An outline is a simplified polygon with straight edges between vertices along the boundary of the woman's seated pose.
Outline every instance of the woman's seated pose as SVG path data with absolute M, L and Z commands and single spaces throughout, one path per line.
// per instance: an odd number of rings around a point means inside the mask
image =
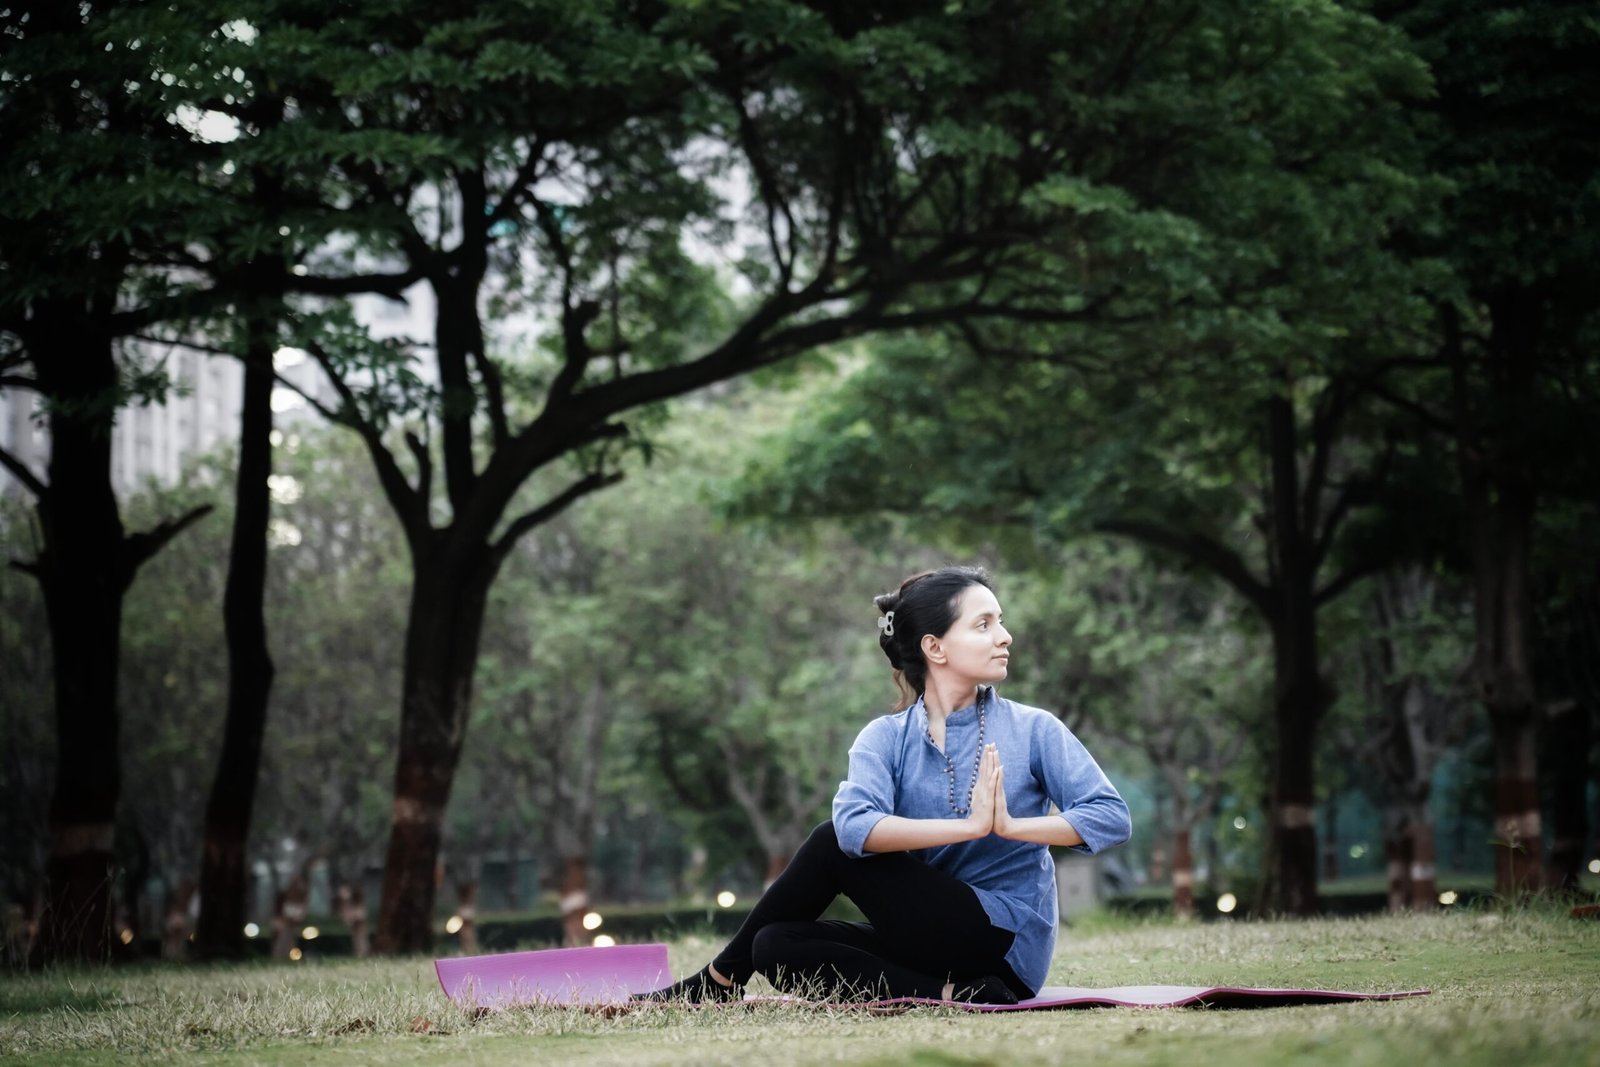
M 878 597 L 880 645 L 894 670 L 903 709 L 868 723 L 849 750 L 848 776 L 834 797 L 831 821 L 819 824 L 721 952 L 703 970 L 640 999 L 733 1000 L 757 971 L 780 990 L 830 998 L 916 997 L 1007 1004 L 1033 996 L 1044 983 L 1055 944 L 1059 908 L 1049 844 L 1092 855 L 1130 836 L 1128 807 L 1081 743 L 1053 714 L 999 697 L 991 685 L 1006 678 L 1012 641 L 986 573 L 976 568 L 949 567 L 908 578 L 897 591 Z M 867 922 L 821 921 L 818 917 L 840 893 L 855 903 Z

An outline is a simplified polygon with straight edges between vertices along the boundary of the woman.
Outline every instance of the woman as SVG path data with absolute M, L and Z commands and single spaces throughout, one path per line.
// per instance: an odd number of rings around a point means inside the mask
M 878 597 L 880 645 L 894 670 L 901 710 L 868 723 L 850 749 L 848 776 L 834 797 L 832 821 L 819 825 L 753 909 L 735 936 L 705 969 L 643 999 L 727 1000 L 741 996 L 743 985 L 758 971 L 781 990 L 831 997 L 917 997 L 1008 1004 L 1033 996 L 1044 982 L 1056 939 L 1057 897 L 1049 844 L 1091 854 L 1125 841 L 1131 832 L 1127 806 L 1080 742 L 1050 713 L 1000 698 L 991 685 L 1006 678 L 1012 641 L 986 574 L 977 568 L 949 567 L 909 577 L 896 592 Z M 868 919 L 862 924 L 817 919 L 839 893 L 851 899 Z

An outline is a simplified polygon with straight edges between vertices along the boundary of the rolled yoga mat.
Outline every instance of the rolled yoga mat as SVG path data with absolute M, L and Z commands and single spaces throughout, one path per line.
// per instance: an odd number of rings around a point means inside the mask
M 637 945 L 519 952 L 436 960 L 436 972 L 446 995 L 461 1007 L 495 1008 L 532 1004 L 556 1006 L 588 1006 L 626 1003 L 631 994 L 663 988 L 672 981 L 665 944 Z M 988 1005 L 915 998 L 896 998 L 852 1005 L 867 1008 L 924 1005 L 942 1005 L 983 1012 L 1083 1007 L 1266 1007 L 1359 1000 L 1390 1000 L 1425 995 L 1430 991 L 1370 992 L 1329 990 L 1145 985 L 1098 988 L 1047 986 L 1035 997 L 1014 1005 Z M 790 998 L 748 998 L 770 1001 Z
M 632 993 L 653 991 L 671 983 L 665 944 L 643 944 L 528 951 L 435 960 L 436 972 L 447 997 L 460 1006 L 472 1008 L 493 1008 L 531 1004 L 584 1006 L 626 1002 Z

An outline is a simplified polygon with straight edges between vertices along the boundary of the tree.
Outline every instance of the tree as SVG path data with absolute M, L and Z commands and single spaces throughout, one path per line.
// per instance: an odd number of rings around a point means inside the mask
M 1444 753 L 1464 740 L 1459 680 L 1470 653 L 1466 635 L 1460 631 L 1452 584 L 1416 564 L 1382 573 L 1367 582 L 1358 621 L 1361 635 L 1344 643 L 1357 647 L 1347 670 L 1361 681 L 1349 698 L 1361 708 L 1333 729 L 1341 760 L 1360 770 L 1356 776 L 1382 807 L 1390 910 L 1429 910 L 1437 904 L 1437 850 L 1432 806 L 1434 774 Z
M 49 706 L 53 681 L 48 644 L 38 636 L 48 632 L 44 607 L 35 582 L 15 569 L 0 567 L 0 811 L 0 862 L 6 906 L 20 922 L 21 929 L 13 931 L 13 941 L 0 950 L 9 965 L 24 964 L 30 953 L 32 937 L 36 936 L 48 843 L 48 802 L 53 761 L 50 757 L 53 741 L 50 721 L 38 711 Z M 33 550 L 37 533 L 19 499 L 0 495 L 0 544 L 8 558 Z
M 118 646 L 123 595 L 141 566 L 177 533 L 205 513 L 203 507 L 130 535 L 123 526 L 110 482 L 110 432 L 119 407 L 163 394 L 166 379 L 118 356 L 119 342 L 171 311 L 176 297 L 168 286 L 133 284 L 142 263 L 192 232 L 196 191 L 187 181 L 195 162 L 186 133 L 143 104 L 150 93 L 150 68 L 137 51 L 101 36 L 118 3 L 10 5 L 0 18 L 0 31 L 8 41 L 0 109 L 0 139 L 8 148 L 0 186 L 0 222 L 8 236 L 0 256 L 11 283 L 0 297 L 0 388 L 30 390 L 45 398 L 51 445 L 47 476 L 41 479 L 9 453 L 0 452 L 0 461 L 37 501 L 41 539 L 35 559 L 13 562 L 36 576 L 44 595 L 52 641 L 58 755 L 50 818 L 49 884 L 41 947 L 48 958 L 102 959 L 108 951 L 114 829 L 119 788 L 117 706 Z
M 329 17 L 321 9 L 284 8 L 254 43 L 283 57 L 276 89 L 298 105 L 296 129 L 348 132 L 355 144 L 278 140 L 274 150 L 313 156 L 329 175 L 334 214 L 350 223 L 360 249 L 399 261 L 395 269 L 329 280 L 325 293 L 426 282 L 438 304 L 432 355 L 438 390 L 428 414 L 410 418 L 383 387 L 404 380 L 404 349 L 373 379 L 370 345 L 338 332 L 306 342 L 342 396 L 325 414 L 361 435 L 407 536 L 414 567 L 393 826 L 378 938 L 392 952 L 425 947 L 441 821 L 464 736 L 487 590 L 518 538 L 615 478 L 628 413 L 848 336 L 973 309 L 951 286 L 990 275 L 1052 215 L 1029 194 L 1066 150 L 1051 70 L 1096 22 L 1064 6 L 927 11 L 891 6 L 863 11 L 774 1 L 733 11 L 694 5 L 589 10 L 554 4 L 497 6 L 471 19 L 441 20 L 431 4 Z M 725 246 L 746 206 L 761 237 L 737 261 L 750 297 L 734 319 L 719 318 L 710 272 L 686 251 L 685 232 Z M 543 359 L 522 360 L 485 322 L 488 307 L 528 305 L 554 323 Z M 518 503 L 518 492 L 536 471 L 566 469 L 571 481 L 540 502 Z M 1153 42 L 1125 41 L 1124 62 Z M 394 452 L 394 435 L 410 429 L 405 455 Z M 751 197 L 728 193 L 747 178 Z
M 787 457 L 793 468 L 756 481 L 796 507 L 884 507 L 1031 527 L 1053 538 L 1095 529 L 1135 538 L 1209 568 L 1258 610 L 1274 641 L 1274 761 L 1267 907 L 1304 914 L 1316 907 L 1313 737 L 1333 695 L 1319 668 L 1316 611 L 1378 563 L 1339 552 L 1346 521 L 1381 481 L 1391 453 L 1360 401 L 1373 362 L 1422 310 L 1404 295 L 1420 269 L 1388 247 L 1381 229 L 1424 211 L 1434 187 L 1418 170 L 1405 106 L 1424 91 L 1427 75 L 1396 33 L 1348 10 L 1320 6 L 1213 12 L 1214 21 L 1174 25 L 1140 95 L 1118 114 L 1114 154 L 1077 157 L 1049 184 L 1050 194 L 1086 216 L 1073 243 L 1042 242 L 1028 277 L 996 279 L 993 296 L 1018 312 L 999 321 L 962 322 L 958 341 L 984 358 L 962 358 L 946 344 L 922 342 L 929 356 L 904 346 L 852 383 L 848 395 Z M 1250 529 L 1234 521 L 1246 507 L 1255 514 Z M 951 453 L 946 441 L 983 442 Z M 1061 324 L 1066 309 L 1080 310 L 1079 322 Z
M 640 695 L 649 739 L 644 757 L 655 762 L 666 800 L 703 824 L 727 823 L 739 840 L 754 842 L 762 884 L 771 884 L 825 813 L 844 770 L 843 755 L 857 732 L 875 715 L 889 712 L 887 666 L 873 640 L 871 595 L 896 583 L 917 555 L 899 538 L 881 540 L 869 548 L 833 528 L 799 533 L 718 523 L 703 502 L 679 499 L 658 511 L 651 570 L 661 584 L 647 619 L 658 638 L 650 684 Z
M 1600 115 L 1600 47 L 1589 6 L 1571 2 L 1485 4 L 1470 8 L 1429 1 L 1378 4 L 1374 11 L 1408 33 L 1433 70 L 1438 90 L 1431 112 L 1429 162 L 1454 185 L 1443 225 L 1409 235 L 1417 246 L 1450 261 L 1459 288 L 1438 292 L 1436 326 L 1379 385 L 1383 395 L 1448 441 L 1455 455 L 1475 592 L 1475 685 L 1494 732 L 1497 890 L 1508 895 L 1539 888 L 1543 877 L 1537 739 L 1541 708 L 1534 670 L 1531 588 L 1541 502 L 1560 495 L 1593 501 L 1592 478 L 1581 458 L 1595 451 L 1591 412 L 1597 396 L 1594 349 L 1597 233 L 1592 214 L 1600 149 L 1589 134 Z
M 1022 596 L 1009 592 L 1003 602 L 1019 634 L 1017 683 L 1033 702 L 1077 711 L 1072 729 L 1116 742 L 1118 748 L 1141 757 L 1155 774 L 1157 794 L 1168 800 L 1159 815 L 1153 851 L 1170 852 L 1174 913 L 1194 917 L 1195 831 L 1213 820 L 1260 715 L 1260 661 L 1235 610 L 1201 579 L 1154 570 L 1139 547 L 1107 540 L 1086 540 L 1045 555 L 1044 566 L 1021 575 Z

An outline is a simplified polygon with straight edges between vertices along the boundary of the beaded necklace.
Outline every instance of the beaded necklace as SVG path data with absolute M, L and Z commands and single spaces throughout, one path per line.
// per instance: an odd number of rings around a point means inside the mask
M 955 796 L 955 767 L 948 754 L 947 748 L 943 752 L 946 765 L 949 804 L 952 812 L 959 818 L 964 818 L 971 812 L 971 804 L 983 753 L 986 722 L 985 718 L 984 699 L 988 690 L 980 686 L 976 705 L 979 725 L 974 763 L 964 808 L 957 806 Z M 931 730 L 926 736 L 932 744 Z

